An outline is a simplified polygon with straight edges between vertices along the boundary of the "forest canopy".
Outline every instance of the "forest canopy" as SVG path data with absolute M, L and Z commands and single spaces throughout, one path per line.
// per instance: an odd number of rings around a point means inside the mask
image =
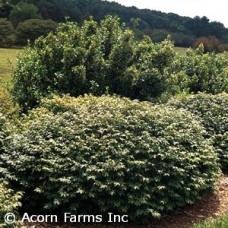
M 138 37 L 142 37 L 144 34 L 148 35 L 156 42 L 163 41 L 169 33 L 177 46 L 184 46 L 188 47 L 192 45 L 198 37 L 216 37 L 220 43 L 227 44 L 228 42 L 228 30 L 222 23 L 214 21 L 210 22 L 208 18 L 204 16 L 202 17 L 197 16 L 193 18 L 180 16 L 173 13 L 164 13 L 159 11 L 144 9 L 142 10 L 135 7 L 126 7 L 114 2 L 110 2 L 99 0 L 21 0 L 2 0 L 0 3 L 0 18 L 6 18 L 16 27 L 19 23 L 29 19 L 41 19 L 46 20 L 50 19 L 56 22 L 65 22 L 66 20 L 75 21 L 78 23 L 82 23 L 83 21 L 91 16 L 97 21 L 104 19 L 108 15 L 116 15 L 131 28 L 134 28 Z

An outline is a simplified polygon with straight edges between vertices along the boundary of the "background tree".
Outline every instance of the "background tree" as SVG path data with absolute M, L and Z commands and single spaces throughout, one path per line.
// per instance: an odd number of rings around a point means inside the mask
M 1 0 L 0 3 L 0 18 L 8 18 L 9 15 L 11 10 L 12 10 L 13 7 L 12 4 L 10 0 Z
M 14 44 L 15 39 L 14 32 L 14 28 L 11 22 L 6 20 L 7 19 L 1 19 L 0 17 L 0 45 L 1 47 L 10 46 Z
M 215 37 L 211 37 L 209 38 L 205 37 L 201 37 L 199 38 L 193 43 L 193 47 L 194 49 L 198 48 L 202 43 L 204 47 L 204 51 L 205 53 L 208 52 L 213 52 L 217 53 L 223 51 L 222 47 L 219 42 L 219 40 Z
M 34 43 L 35 39 L 39 38 L 38 37 L 47 35 L 49 32 L 55 30 L 57 26 L 57 23 L 49 19 L 49 20 L 34 19 L 30 19 L 20 23 L 19 24 L 17 27 L 16 32 L 16 40 L 17 44 L 22 45 L 26 45 L 29 39 L 31 43 Z
M 176 45 L 188 47 L 192 45 L 194 40 L 202 36 L 206 37 L 215 36 L 221 43 L 228 43 L 228 30 L 221 22 L 210 22 L 207 17 L 197 17 L 193 18 L 187 17 L 182 17 L 173 13 L 163 13 L 158 11 L 146 9 L 141 10 L 134 7 L 126 7 L 115 2 L 111 2 L 98 0 L 50 0 L 52 1 L 44 0 L 26 0 L 26 3 L 19 0 L 11 0 L 9 5 L 5 4 L 0 9 L 0 15 L 3 15 L 9 19 L 8 15 L 12 13 L 11 17 L 15 26 L 22 21 L 34 18 L 40 18 L 40 14 L 43 19 L 51 19 L 57 22 L 64 22 L 66 17 L 70 17 L 70 20 L 75 21 L 81 24 L 83 21 L 91 16 L 97 21 L 103 20 L 107 15 L 117 15 L 131 28 L 133 28 L 131 22 L 132 18 L 139 18 L 140 22 L 136 32 L 137 37 L 141 37 L 145 34 L 150 36 L 155 41 L 161 41 L 166 33 L 171 34 L 172 38 Z M 33 9 L 26 10 L 18 10 L 22 7 L 17 8 L 21 4 L 33 5 Z M 34 6 L 36 7 L 34 11 Z
M 205 36 L 210 36 L 211 34 L 209 29 L 210 23 L 209 24 L 209 19 L 206 17 L 205 16 L 201 18 L 198 16 L 194 17 L 194 19 L 190 20 L 189 19 L 186 23 L 187 30 L 188 28 L 196 37 Z
M 39 12 L 39 10 L 34 4 L 30 4 L 22 1 L 15 5 L 14 6 L 10 13 L 9 17 L 12 22 L 15 25 L 13 26 L 17 26 L 19 23 L 29 19 L 40 19 L 42 18 Z

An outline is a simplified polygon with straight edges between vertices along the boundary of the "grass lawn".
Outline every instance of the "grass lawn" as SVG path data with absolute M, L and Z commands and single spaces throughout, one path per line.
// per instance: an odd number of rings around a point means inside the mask
M 228 51 L 225 51 L 224 54 L 227 59 L 228 59 Z
M 9 82 L 11 77 L 10 78 L 12 71 L 13 67 L 16 65 L 17 57 L 18 53 L 22 50 L 20 49 L 14 49 L 12 48 L 8 49 L 4 48 L 0 48 L 0 81 L 5 82 Z
M 175 49 L 174 47 L 175 51 L 181 54 L 185 53 L 188 48 L 180 47 L 175 47 Z M 225 51 L 224 54 L 227 59 L 228 59 L 228 51 Z
M 181 54 L 185 53 L 188 48 L 180 47 L 175 47 L 175 51 Z
M 228 215 L 225 216 L 220 218 L 214 219 L 209 219 L 204 222 L 203 223 L 194 225 L 193 228 L 227 228 L 228 226 Z

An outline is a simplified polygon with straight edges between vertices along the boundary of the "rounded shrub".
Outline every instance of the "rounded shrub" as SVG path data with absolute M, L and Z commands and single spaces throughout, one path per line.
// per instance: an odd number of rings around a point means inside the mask
M 211 138 L 217 154 L 218 154 L 221 166 L 223 170 L 228 170 L 228 94 L 224 93 L 216 95 L 199 93 L 199 94 L 187 96 L 180 96 L 170 100 L 169 104 L 178 108 L 183 108 L 188 110 L 196 115 L 200 117 L 200 120 L 204 126 L 207 131 L 207 136 Z
M 60 213 L 69 211 L 73 214 L 106 214 L 110 212 L 121 214 L 128 214 L 131 221 L 144 218 L 159 217 L 164 211 L 171 210 L 176 207 L 192 203 L 213 187 L 219 173 L 218 163 L 212 147 L 204 137 L 205 131 L 193 115 L 186 111 L 163 106 L 153 106 L 149 103 L 134 101 L 113 97 L 101 97 L 87 96 L 76 98 L 66 96 L 62 97 L 55 97 L 51 100 L 44 100 L 41 108 L 32 111 L 22 124 L 21 128 L 8 139 L 6 154 L 2 159 L 5 166 L 4 173 L 6 180 L 15 181 L 20 184 L 20 190 L 25 191 L 24 207 L 33 212 L 37 207 L 40 211 Z
M 10 132 L 7 125 L 6 119 L 3 114 L 0 113 L 0 227 L 11 227 L 4 224 L 4 215 L 7 213 L 12 212 L 17 215 L 17 210 L 21 205 L 20 199 L 22 198 L 22 193 L 20 192 L 14 192 L 12 189 L 8 188 L 7 184 L 2 180 L 4 178 L 3 171 L 3 167 L 2 158 L 4 158 L 5 154 L 5 141 L 8 136 L 9 136 L 9 132 Z

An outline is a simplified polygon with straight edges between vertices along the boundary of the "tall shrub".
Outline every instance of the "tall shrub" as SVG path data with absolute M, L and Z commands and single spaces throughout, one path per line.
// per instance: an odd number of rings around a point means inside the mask
M 190 93 L 206 92 L 207 93 L 217 94 L 223 92 L 228 92 L 228 61 L 224 54 L 204 53 L 204 48 L 201 44 L 196 50 L 189 49 L 183 54 L 177 55 L 175 60 L 171 66 L 170 64 L 170 72 L 172 72 L 175 79 L 175 76 L 179 77 L 180 73 L 185 82 L 187 78 L 187 82 L 186 87 Z M 170 77 L 171 82 L 174 77 Z M 176 79 L 177 82 L 180 79 Z
M 81 27 L 74 23 L 70 22 L 60 25 L 55 33 L 51 33 L 45 38 L 38 39 L 35 43 L 33 47 L 28 47 L 21 54 L 18 61 L 18 65 L 13 76 L 14 85 L 13 92 L 16 101 L 26 109 L 36 106 L 42 98 L 48 96 L 52 93 L 64 94 L 68 93 L 73 96 L 77 96 L 86 93 L 91 93 L 95 95 L 100 95 L 106 93 L 114 94 L 145 100 L 159 96 L 167 87 L 165 70 L 172 62 L 175 55 L 172 42 L 168 40 L 158 44 L 154 44 L 151 39 L 147 37 L 140 41 L 135 40 L 133 32 L 120 23 L 118 18 L 108 17 L 99 23 L 93 20 L 85 21 Z

